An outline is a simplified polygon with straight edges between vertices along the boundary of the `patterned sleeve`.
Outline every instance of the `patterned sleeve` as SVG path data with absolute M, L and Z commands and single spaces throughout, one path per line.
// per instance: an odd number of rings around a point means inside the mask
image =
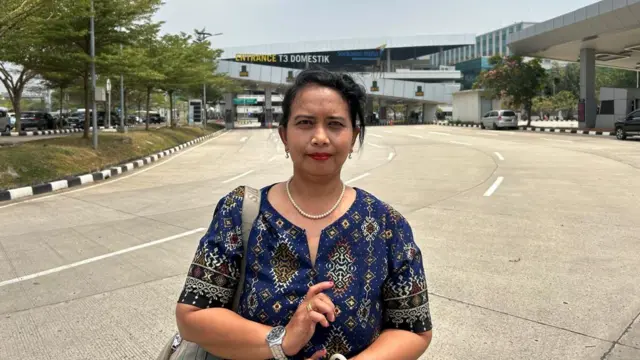
M 426 332 L 432 329 L 428 292 L 421 251 L 414 241 L 411 227 L 406 219 L 392 208 L 387 221 L 388 230 L 392 230 L 388 245 L 389 273 L 383 288 L 384 320 L 384 328 L 407 330 L 416 333 Z
M 240 266 L 243 254 L 243 247 L 241 235 L 242 224 L 241 213 L 244 194 L 244 187 L 239 187 L 221 199 L 216 206 L 211 224 L 205 235 L 201 238 L 188 271 L 183 289 L 178 302 L 202 308 L 222 307 L 231 308 L 240 273 Z

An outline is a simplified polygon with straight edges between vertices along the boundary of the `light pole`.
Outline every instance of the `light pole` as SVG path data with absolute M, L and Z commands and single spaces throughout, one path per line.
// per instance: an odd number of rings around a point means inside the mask
M 98 148 L 98 131 L 97 120 L 96 97 L 96 83 L 95 60 L 95 32 L 94 9 L 94 2 L 95 1 L 91 0 L 91 6 L 90 29 L 90 46 L 92 87 L 92 113 L 93 135 L 93 147 L 96 151 Z
M 201 29 L 200 31 L 196 30 L 195 31 L 197 38 L 196 42 L 204 42 L 207 38 L 215 36 L 220 36 L 224 34 L 222 32 L 213 34 L 206 32 L 206 28 Z M 207 99 L 206 88 L 207 84 L 205 82 L 203 85 L 203 113 L 204 115 L 202 121 L 203 126 L 206 128 L 207 124 L 207 117 L 208 113 L 207 108 Z M 204 59 L 205 63 L 208 59 Z
M 106 88 L 108 95 L 108 103 L 107 110 L 105 115 L 107 120 L 107 124 L 106 127 L 109 128 L 111 127 L 111 83 L 110 79 L 107 79 L 106 84 Z
M 121 113 L 120 122 L 120 126 L 118 130 L 120 132 L 125 134 L 126 130 L 124 123 L 125 114 L 124 101 L 124 78 L 122 73 L 121 72 L 120 79 L 120 103 Z M 120 52 L 122 56 L 123 47 L 122 43 L 121 45 L 120 43 Z

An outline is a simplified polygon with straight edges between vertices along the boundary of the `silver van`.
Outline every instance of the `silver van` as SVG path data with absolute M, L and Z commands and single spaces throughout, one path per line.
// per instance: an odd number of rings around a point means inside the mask
M 495 130 L 505 128 L 518 129 L 518 121 L 517 114 L 512 110 L 493 110 L 486 113 L 481 120 L 481 124 L 482 128 L 494 129 Z

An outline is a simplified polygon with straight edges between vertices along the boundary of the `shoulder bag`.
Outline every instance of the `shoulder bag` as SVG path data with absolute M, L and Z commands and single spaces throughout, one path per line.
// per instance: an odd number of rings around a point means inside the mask
M 245 191 L 242 210 L 242 239 L 244 247 L 244 256 L 242 257 L 238 287 L 235 294 L 232 307 L 233 312 L 237 312 L 244 285 L 247 252 L 249 235 L 254 222 L 258 215 L 261 199 L 261 191 L 251 187 L 245 186 Z M 164 347 L 156 360 L 221 360 L 220 358 L 212 355 L 195 343 L 187 341 L 182 339 L 179 333 L 176 333 Z

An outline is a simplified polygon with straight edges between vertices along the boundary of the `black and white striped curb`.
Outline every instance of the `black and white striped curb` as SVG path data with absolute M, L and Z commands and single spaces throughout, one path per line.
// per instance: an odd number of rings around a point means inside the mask
M 163 158 L 169 156 L 195 144 L 208 140 L 226 130 L 220 130 L 211 134 L 204 136 L 195 139 L 172 148 L 157 153 L 131 162 L 92 173 L 73 177 L 38 185 L 12 189 L 4 191 L 0 191 L 0 201 L 8 201 L 56 191 L 95 182 L 116 176 L 158 161 Z
M 528 127 L 520 127 L 521 130 L 526 131 L 540 132 L 563 133 L 579 134 L 588 135 L 615 136 L 615 131 L 610 131 L 588 130 L 575 129 L 557 128 L 544 128 Z
M 49 130 L 26 131 L 12 132 L 4 132 L 0 133 L 0 136 L 34 136 L 53 135 L 66 134 L 83 132 L 84 130 L 80 128 L 75 128 L 73 129 Z M 100 130 L 108 130 L 113 131 L 117 130 L 117 127 L 112 127 L 108 128 L 104 127 L 99 127 Z M 89 129 L 92 130 L 92 128 Z
M 479 128 L 482 126 L 479 124 L 461 123 L 452 123 L 440 122 L 435 123 L 438 125 L 446 126 L 465 127 L 475 128 Z
M 579 134 L 588 135 L 611 136 L 615 136 L 615 131 L 589 130 L 574 129 L 560 128 L 547 128 L 535 127 L 519 126 L 519 129 L 523 131 L 541 132 L 550 133 L 562 133 Z M 472 124 L 464 123 L 460 124 L 452 123 L 441 123 L 437 123 L 437 125 L 447 126 L 464 127 L 479 128 L 482 126 L 479 124 Z

